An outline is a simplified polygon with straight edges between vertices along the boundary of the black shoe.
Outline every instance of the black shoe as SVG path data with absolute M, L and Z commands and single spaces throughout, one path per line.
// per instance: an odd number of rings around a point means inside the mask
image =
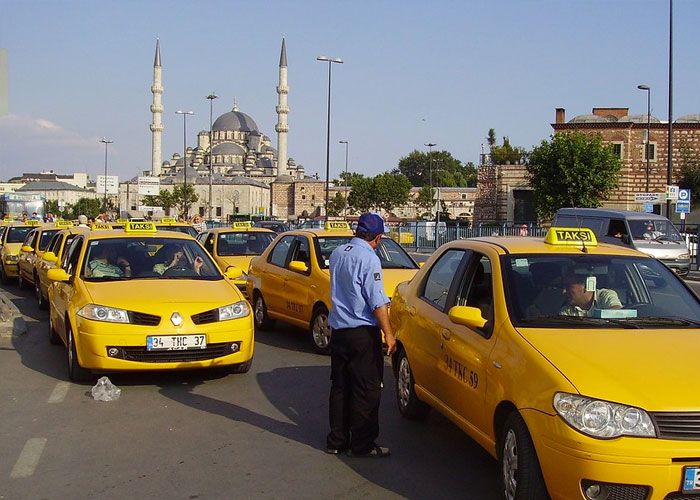
M 347 452 L 347 457 L 368 458 L 382 458 L 387 457 L 391 455 L 391 450 L 387 447 L 382 447 L 375 444 L 373 448 L 367 452 L 363 453 L 356 453 L 351 450 Z
M 328 446 L 326 450 L 327 453 L 333 455 L 338 455 L 344 452 L 345 450 L 345 448 L 337 448 L 329 446 Z

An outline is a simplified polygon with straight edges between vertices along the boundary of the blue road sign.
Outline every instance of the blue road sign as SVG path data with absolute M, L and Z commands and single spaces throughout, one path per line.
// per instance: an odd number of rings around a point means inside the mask
M 654 203 L 652 202 L 644 202 L 643 205 L 643 211 L 646 213 L 653 213 L 654 209 Z
M 678 201 L 685 201 L 689 202 L 691 199 L 691 193 L 690 189 L 679 189 L 678 192 Z
M 690 202 L 688 201 L 678 201 L 676 205 L 676 213 L 690 213 Z

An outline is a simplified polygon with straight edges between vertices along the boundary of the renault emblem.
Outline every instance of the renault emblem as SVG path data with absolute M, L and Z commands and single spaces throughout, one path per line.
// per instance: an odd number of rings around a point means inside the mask
M 183 320 L 181 316 L 178 312 L 174 312 L 171 316 L 170 319 L 173 325 L 175 326 L 179 326 L 181 325 Z

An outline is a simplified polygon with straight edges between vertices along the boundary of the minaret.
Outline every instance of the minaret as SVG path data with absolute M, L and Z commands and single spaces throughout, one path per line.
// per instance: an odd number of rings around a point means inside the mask
M 153 176 L 159 176 L 161 172 L 162 158 L 161 143 L 163 127 L 162 118 L 163 107 L 161 101 L 163 90 L 161 78 L 162 74 L 159 40 L 157 40 L 156 47 L 154 64 L 153 81 L 151 88 L 153 99 L 150 109 L 153 115 L 153 120 L 149 127 L 152 132 L 152 168 L 151 172 Z
M 279 67 L 279 84 L 276 89 L 279 96 L 276 111 L 278 115 L 278 122 L 275 128 L 278 136 L 278 160 L 277 165 L 278 175 L 287 174 L 287 134 L 289 129 L 287 121 L 287 115 L 289 111 L 287 104 L 287 97 L 289 90 L 287 83 L 287 63 L 285 39 L 283 37 Z

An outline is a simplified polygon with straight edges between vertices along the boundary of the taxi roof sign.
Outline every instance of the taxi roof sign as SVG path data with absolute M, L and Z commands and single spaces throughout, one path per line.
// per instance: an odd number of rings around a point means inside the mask
M 90 227 L 91 230 L 109 230 L 113 229 L 111 225 L 110 224 L 102 223 L 93 223 Z
M 597 240 L 593 231 L 587 228 L 574 228 L 552 227 L 549 230 L 543 242 L 553 245 L 562 246 L 577 246 L 586 245 L 593 246 L 597 245 Z
M 350 231 L 351 229 L 349 224 L 345 221 L 327 221 L 324 226 L 324 229 L 328 231 Z
M 252 222 L 248 221 L 236 221 L 232 223 L 232 228 L 237 229 L 245 229 L 252 228 Z
M 161 218 L 160 222 L 164 224 L 174 224 L 177 222 L 175 218 L 171 217 L 165 217 Z
M 118 220 L 117 218 L 117 223 L 121 224 L 125 224 L 130 220 L 126 218 L 119 218 Z
M 64 220 L 56 220 L 54 224 L 55 224 L 55 227 L 61 227 L 63 228 L 68 227 L 72 227 L 73 225 L 72 221 Z
M 129 233 L 130 232 L 156 232 L 157 230 L 155 222 L 137 221 L 129 221 L 125 226 L 125 232 Z

